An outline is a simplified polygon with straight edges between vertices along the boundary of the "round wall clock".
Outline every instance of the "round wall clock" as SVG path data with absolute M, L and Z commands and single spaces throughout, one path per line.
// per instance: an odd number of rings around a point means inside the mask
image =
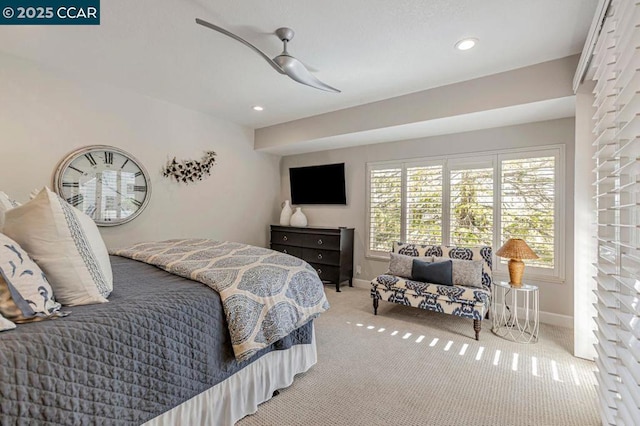
M 140 162 L 123 150 L 111 146 L 96 145 L 85 147 L 75 151 L 62 160 L 54 175 L 54 187 L 58 194 L 71 204 L 93 218 L 98 226 L 113 226 L 122 224 L 132 220 L 142 212 L 148 203 L 151 191 L 149 175 Z

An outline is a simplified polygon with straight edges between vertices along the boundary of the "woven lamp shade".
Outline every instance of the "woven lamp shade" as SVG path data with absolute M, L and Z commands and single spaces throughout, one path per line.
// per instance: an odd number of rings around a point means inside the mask
M 524 270 L 524 264 L 521 259 L 537 259 L 539 258 L 535 252 L 528 246 L 524 240 L 513 238 L 507 241 L 495 254 L 504 258 L 509 258 L 508 266 L 511 285 L 517 287 L 522 285 L 522 277 Z
M 523 239 L 512 238 L 507 241 L 496 253 L 499 257 L 514 259 L 537 259 L 539 258 L 536 254 L 527 244 Z

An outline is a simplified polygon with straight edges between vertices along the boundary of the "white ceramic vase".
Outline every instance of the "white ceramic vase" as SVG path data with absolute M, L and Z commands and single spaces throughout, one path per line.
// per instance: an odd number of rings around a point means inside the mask
M 291 217 L 290 221 L 290 225 L 296 227 L 306 227 L 308 223 L 307 218 L 303 212 L 302 212 L 300 207 L 297 207 L 295 212 Z
M 285 226 L 289 226 L 292 214 L 292 208 L 289 200 L 285 200 L 283 209 L 282 210 L 280 217 L 280 225 Z

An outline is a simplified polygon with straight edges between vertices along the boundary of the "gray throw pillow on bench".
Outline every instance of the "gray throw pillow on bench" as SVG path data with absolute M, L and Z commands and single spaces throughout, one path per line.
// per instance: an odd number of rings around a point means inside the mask
M 462 286 L 482 288 L 482 281 L 483 261 L 479 260 L 472 260 L 452 259 L 440 257 L 434 257 L 433 262 L 441 262 L 451 260 L 452 262 L 452 267 L 453 285 L 462 285 Z
M 412 275 L 413 259 L 419 259 L 426 262 L 431 262 L 433 257 L 417 257 L 405 255 L 400 254 L 391 252 L 390 255 L 390 259 L 389 270 L 387 274 L 396 276 L 404 278 L 412 279 Z

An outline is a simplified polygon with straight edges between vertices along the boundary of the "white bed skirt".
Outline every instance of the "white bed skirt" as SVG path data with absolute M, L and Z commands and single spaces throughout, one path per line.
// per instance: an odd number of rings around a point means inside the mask
M 273 351 L 263 356 L 222 382 L 216 385 L 165 413 L 145 423 L 144 426 L 205 425 L 214 425 L 219 426 L 232 425 L 242 418 L 257 411 L 258 405 L 270 399 L 274 391 L 290 386 L 293 382 L 295 375 L 306 371 L 317 362 L 317 354 L 314 328 L 312 335 L 312 342 L 308 344 L 297 344 L 286 350 Z

